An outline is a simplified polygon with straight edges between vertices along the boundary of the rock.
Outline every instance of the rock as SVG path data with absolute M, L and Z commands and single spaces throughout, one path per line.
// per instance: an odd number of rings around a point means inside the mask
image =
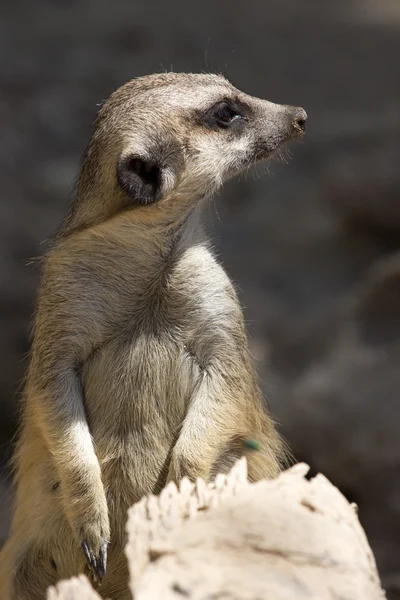
M 87 578 L 83 574 L 81 576 L 62 581 L 57 584 L 56 587 L 49 588 L 47 595 L 47 600 L 101 600 L 99 595 L 92 588 Z
M 357 511 L 324 476 L 319 475 L 310 481 L 305 478 L 309 466 L 299 464 L 283 473 L 275 480 L 249 484 L 246 479 L 245 462 L 242 458 L 228 476 L 219 476 L 213 486 L 198 480 L 196 485 L 183 480 L 179 490 L 172 483 L 157 497 L 144 499 L 130 509 L 127 526 L 128 540 L 126 552 L 130 567 L 132 592 L 136 600 L 176 600 L 186 597 L 193 599 L 220 598 L 226 600 L 258 600 L 265 597 L 280 600 L 310 599 L 373 600 L 384 599 L 373 555 L 357 516 Z M 97 595 L 90 596 L 87 579 L 64 582 L 49 592 L 48 600 L 96 599 Z

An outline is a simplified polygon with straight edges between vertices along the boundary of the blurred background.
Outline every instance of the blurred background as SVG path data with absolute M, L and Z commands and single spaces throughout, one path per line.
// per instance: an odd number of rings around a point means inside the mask
M 15 0 L 3 4 L 0 25 L 0 364 L 0 437 L 2 466 L 8 460 L 15 427 L 39 272 L 27 262 L 45 251 L 46 242 L 66 212 L 70 191 L 99 103 L 127 79 L 156 71 L 223 71 L 242 91 L 278 102 L 305 106 L 309 116 L 308 134 L 302 143 L 292 143 L 289 164 L 271 163 L 268 176 L 262 171 L 231 183 L 208 209 L 211 235 L 225 265 L 238 287 L 266 396 L 297 459 L 308 461 L 314 472 L 323 471 L 360 509 L 360 518 L 368 533 L 389 598 L 400 598 L 400 87 L 400 0 L 268 0 L 184 2 L 178 1 Z M 0 543 L 7 533 L 9 509 L 7 470 L 3 467 L 0 483 Z

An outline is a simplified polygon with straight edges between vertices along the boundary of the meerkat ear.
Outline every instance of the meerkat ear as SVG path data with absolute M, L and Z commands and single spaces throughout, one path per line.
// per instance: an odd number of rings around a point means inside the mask
M 118 183 L 133 203 L 144 205 L 153 204 L 159 199 L 162 181 L 162 173 L 159 165 L 149 160 L 143 158 L 137 155 L 129 155 L 120 159 L 117 164 L 117 175 Z

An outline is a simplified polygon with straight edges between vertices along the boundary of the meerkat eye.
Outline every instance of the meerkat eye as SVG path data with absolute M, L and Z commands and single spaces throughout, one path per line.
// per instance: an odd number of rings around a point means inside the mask
M 243 120 L 243 115 L 241 110 L 228 101 L 221 101 L 214 105 L 201 115 L 201 123 L 209 128 L 216 129 L 226 129 L 230 127 L 235 123 Z
M 240 113 L 226 102 L 222 102 L 214 107 L 214 116 L 216 120 L 217 125 L 224 128 L 234 121 L 241 118 L 242 116 Z

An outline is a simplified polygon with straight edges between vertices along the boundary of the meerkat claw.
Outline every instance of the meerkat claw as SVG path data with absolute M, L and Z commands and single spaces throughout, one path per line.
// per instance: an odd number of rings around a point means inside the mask
M 101 583 L 106 574 L 107 556 L 108 542 L 103 542 L 100 552 L 98 568 L 99 578 L 99 582 Z
M 97 582 L 101 584 L 102 580 L 105 576 L 106 572 L 107 550 L 108 542 L 103 542 L 101 547 L 100 552 L 98 557 L 96 557 L 93 551 L 89 547 L 86 541 L 84 539 L 81 543 L 81 546 L 86 559 L 87 565 L 90 571 L 95 582 Z
M 91 554 L 89 551 L 89 549 L 86 542 L 84 541 L 81 542 L 81 547 L 85 556 L 87 563 L 90 569 L 92 566 L 92 559 Z

